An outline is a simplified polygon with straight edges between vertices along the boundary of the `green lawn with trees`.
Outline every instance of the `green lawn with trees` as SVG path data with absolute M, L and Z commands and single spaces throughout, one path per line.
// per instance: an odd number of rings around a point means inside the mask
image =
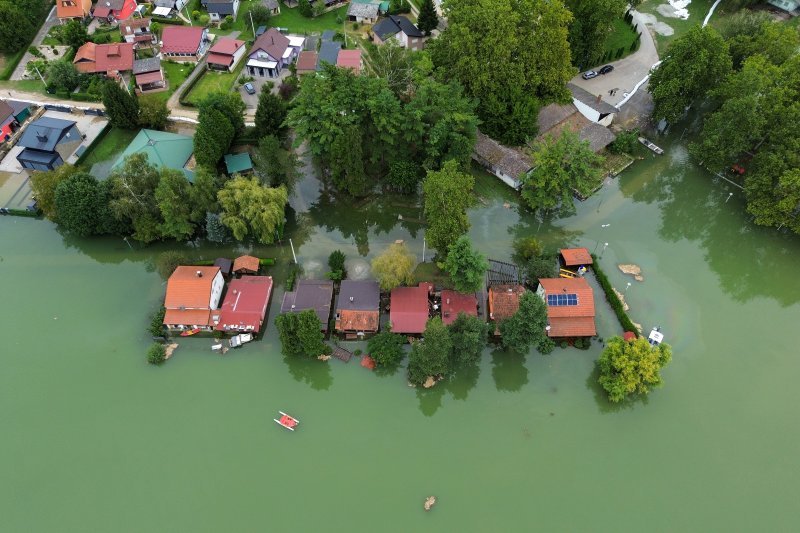
M 100 141 L 92 148 L 83 161 L 82 165 L 89 169 L 95 164 L 112 160 L 124 150 L 138 133 L 138 129 L 126 129 L 115 127 L 111 127 Z
M 333 10 L 317 17 L 311 18 L 304 17 L 297 8 L 291 9 L 283 6 L 279 15 L 270 18 L 269 26 L 287 28 L 289 32 L 302 34 L 319 33 L 329 29 L 341 31 L 345 25 L 337 20 L 339 17 L 346 18 L 348 6 L 346 5 L 338 9 Z
M 196 106 L 199 106 L 201 102 L 212 93 L 231 93 L 244 65 L 245 61 L 241 61 L 239 65 L 233 72 L 218 73 L 213 71 L 207 70 L 201 75 L 201 79 L 196 82 L 187 96 L 186 100 Z M 236 92 L 237 97 L 239 92 Z
M 170 61 L 162 61 L 161 65 L 168 84 L 167 90 L 156 93 L 138 96 L 140 100 L 148 99 L 164 101 L 168 101 L 171 95 L 178 89 L 193 70 L 194 65 L 190 64 L 181 64 Z

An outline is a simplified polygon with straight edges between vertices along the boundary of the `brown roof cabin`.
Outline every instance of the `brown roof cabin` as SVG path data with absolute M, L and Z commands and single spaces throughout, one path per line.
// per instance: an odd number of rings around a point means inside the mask
M 488 302 L 490 319 L 494 321 L 495 325 L 494 335 L 500 336 L 499 323 L 511 317 L 516 313 L 519 308 L 519 300 L 521 296 L 527 290 L 521 285 L 496 285 L 489 288 Z
M 245 255 L 236 258 L 233 263 L 233 273 L 238 275 L 247 274 L 257 274 L 259 269 L 259 259 L 256 257 Z
M 342 334 L 348 339 L 362 338 L 378 331 L 380 318 L 380 293 L 378 282 L 373 280 L 343 280 L 341 284 L 339 298 L 337 302 L 335 328 L 337 332 Z

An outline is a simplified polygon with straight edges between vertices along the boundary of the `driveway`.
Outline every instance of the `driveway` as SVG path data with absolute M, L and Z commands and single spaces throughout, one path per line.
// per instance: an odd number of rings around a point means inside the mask
M 54 5 L 47 18 L 32 41 L 30 46 L 40 46 L 48 33 L 51 27 L 58 23 L 58 19 L 56 16 L 56 8 Z M 25 69 L 29 61 L 35 58 L 30 52 L 26 51 L 10 78 L 12 80 L 19 80 L 24 79 Z
M 631 10 L 633 18 L 637 26 L 637 31 L 641 32 L 641 41 L 639 49 L 632 54 L 618 61 L 609 63 L 614 66 L 614 71 L 608 74 L 598 76 L 590 80 L 584 80 L 580 74 L 571 80 L 572 83 L 595 95 L 600 95 L 603 101 L 615 106 L 624 100 L 626 93 L 631 92 L 637 84 L 649 75 L 650 69 L 659 59 L 653 38 L 649 30 L 642 20 L 638 12 Z M 616 89 L 613 97 L 609 92 Z
M 273 83 L 272 93 L 277 94 L 280 86 L 283 80 L 290 75 L 290 70 L 286 68 L 281 71 L 280 77 L 274 78 L 264 78 L 256 77 L 254 81 L 251 82 L 256 90 L 256 93 L 252 95 L 247 94 L 242 85 L 238 89 L 242 98 L 245 103 L 248 110 L 256 110 L 258 103 L 258 98 L 262 88 L 266 83 L 271 82 Z M 244 70 L 241 75 L 247 75 Z

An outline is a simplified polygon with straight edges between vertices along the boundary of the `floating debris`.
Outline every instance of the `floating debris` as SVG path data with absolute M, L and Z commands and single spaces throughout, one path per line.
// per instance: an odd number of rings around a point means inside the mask
M 623 294 L 615 288 L 611 287 L 616 295 L 622 304 L 624 310 L 627 311 L 629 310 L 629 306 L 626 302 Z
M 360 363 L 362 367 L 364 367 L 370 370 L 374 370 L 376 364 L 375 360 L 368 355 L 364 355 L 362 358 Z
M 180 346 L 176 343 L 172 343 L 165 346 L 165 359 L 168 359 L 172 356 L 173 352 Z
M 424 388 L 428 389 L 432 387 L 436 384 L 436 379 L 432 376 L 428 376 L 423 385 Z
M 628 274 L 633 276 L 636 281 L 643 281 L 644 278 L 641 274 L 641 269 L 638 265 L 632 264 L 619 264 L 618 267 L 624 274 Z
M 427 497 L 424 503 L 424 510 L 426 511 L 430 511 L 437 502 L 437 500 L 435 496 L 430 496 L 428 497 Z
M 323 361 L 327 361 L 331 359 L 331 357 L 330 355 L 322 354 L 317 357 L 318 360 Z

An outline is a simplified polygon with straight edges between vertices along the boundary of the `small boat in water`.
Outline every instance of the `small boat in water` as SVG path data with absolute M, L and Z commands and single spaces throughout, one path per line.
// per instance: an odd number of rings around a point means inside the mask
M 192 328 L 194 329 L 187 330 L 180 333 L 180 336 L 185 337 L 194 335 L 200 332 L 202 330 L 199 328 Z
M 297 419 L 279 410 L 280 418 L 278 419 L 273 419 L 275 422 L 283 427 L 292 431 L 299 425 L 300 421 Z
M 643 137 L 638 137 L 639 142 L 652 151 L 657 154 L 660 155 L 664 153 L 664 150 L 659 147 L 647 139 Z
M 241 334 L 233 336 L 229 341 L 229 346 L 232 348 L 236 348 L 241 346 L 244 344 L 253 340 L 253 335 L 248 333 L 249 334 Z
M 648 342 L 653 346 L 657 346 L 663 342 L 664 335 L 660 331 L 660 327 L 656 326 L 651 331 L 648 337 Z

